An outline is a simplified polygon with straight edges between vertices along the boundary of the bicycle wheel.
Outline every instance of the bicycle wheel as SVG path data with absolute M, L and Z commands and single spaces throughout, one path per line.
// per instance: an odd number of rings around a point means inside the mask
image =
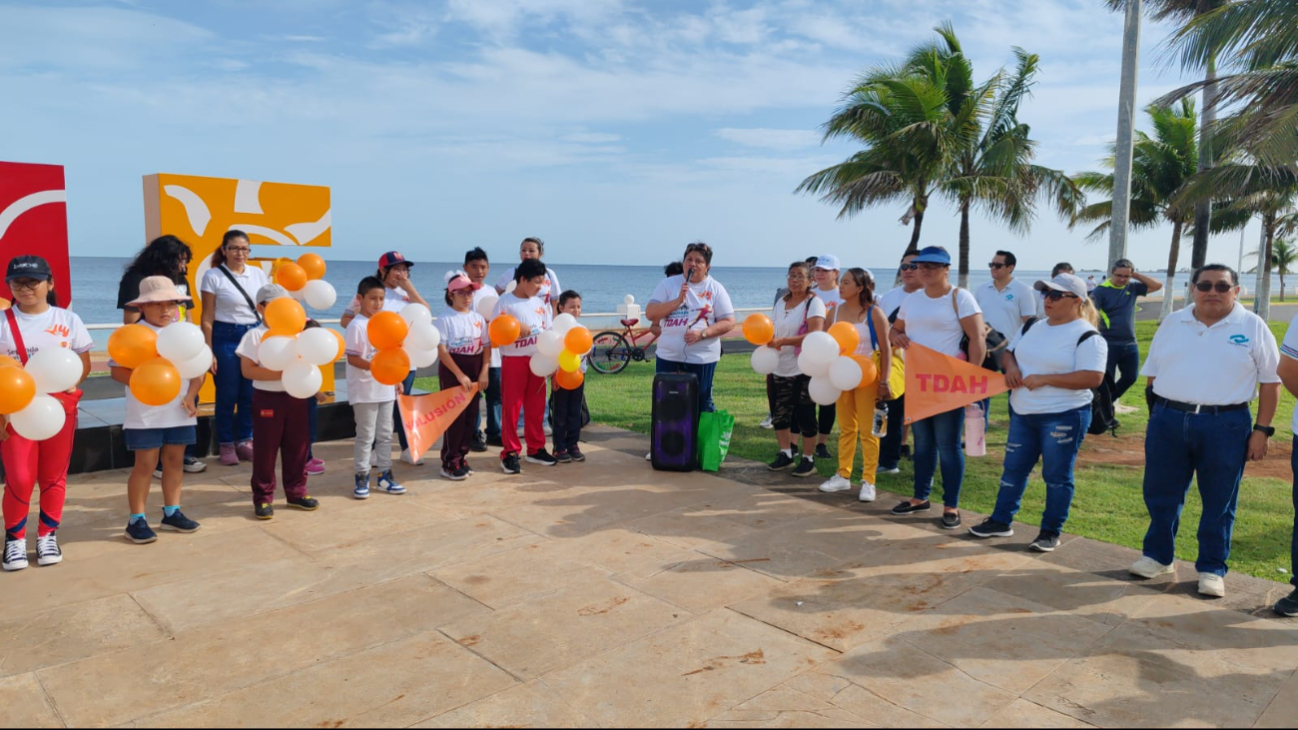
M 631 349 L 622 334 L 614 331 L 605 331 L 597 334 L 593 340 L 593 348 L 587 356 L 588 361 L 595 370 L 604 374 L 615 374 L 625 369 L 630 358 Z

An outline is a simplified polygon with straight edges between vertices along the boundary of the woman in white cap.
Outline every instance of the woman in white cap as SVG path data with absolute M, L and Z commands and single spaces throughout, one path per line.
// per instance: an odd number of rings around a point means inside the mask
M 1034 317 L 1025 322 L 1008 347 L 1003 360 L 1006 382 L 1013 389 L 1010 398 L 1010 424 L 998 499 L 992 516 L 969 531 L 978 538 L 1013 536 L 1012 521 L 1018 511 L 1032 471 L 1040 458 L 1042 462 L 1042 476 L 1046 485 L 1046 503 L 1039 534 L 1030 547 L 1041 552 L 1051 552 L 1058 546 L 1074 493 L 1074 464 L 1091 421 L 1092 389 L 1101 385 L 1107 360 L 1107 344 L 1096 328 L 1098 315 L 1087 294 L 1085 282 L 1072 274 L 1061 273 L 1049 281 L 1037 281 L 1034 288 L 1043 293 L 1047 317 L 1041 321 Z
M 825 304 L 827 323 L 835 321 L 836 308 L 844 302 L 839 289 L 840 265 L 838 257 L 831 255 L 822 255 L 817 257 L 812 268 L 815 282 L 812 292 Z M 821 459 L 832 459 L 827 447 L 828 437 L 833 429 L 837 416 L 837 404 L 818 406 L 818 435 L 815 456 Z

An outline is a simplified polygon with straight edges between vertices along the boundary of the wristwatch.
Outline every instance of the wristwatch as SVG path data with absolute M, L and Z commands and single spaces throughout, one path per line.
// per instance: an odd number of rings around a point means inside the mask
M 1269 438 L 1274 436 L 1277 428 L 1270 426 L 1264 426 L 1256 423 L 1253 428 L 1254 431 L 1258 431 L 1264 433 Z

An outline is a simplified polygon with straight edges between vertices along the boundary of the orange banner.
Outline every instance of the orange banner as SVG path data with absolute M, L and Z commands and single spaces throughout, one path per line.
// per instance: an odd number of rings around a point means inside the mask
M 965 406 L 1008 391 L 1003 374 L 987 370 L 912 342 L 906 350 L 906 378 L 904 422 L 908 424 Z
M 446 431 L 479 393 L 476 382 L 469 392 L 458 386 L 446 389 L 439 392 L 416 396 L 398 395 L 398 405 L 405 428 L 412 457 L 417 461 Z

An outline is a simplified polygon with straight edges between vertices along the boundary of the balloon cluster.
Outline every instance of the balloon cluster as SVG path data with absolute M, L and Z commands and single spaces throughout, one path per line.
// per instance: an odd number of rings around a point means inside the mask
M 570 314 L 564 313 L 555 317 L 551 328 L 537 335 L 537 352 L 532 355 L 529 364 L 531 371 L 539 377 L 555 376 L 555 383 L 562 389 L 572 390 L 582 385 L 585 376 L 581 371 L 581 359 L 593 349 L 593 339 L 589 329 L 578 324 L 576 318 Z M 494 347 L 503 347 L 516 341 L 521 334 L 521 324 L 514 316 L 503 314 L 490 321 L 489 336 Z
M 176 322 L 156 331 L 142 324 L 132 324 L 121 327 L 111 335 L 108 344 L 108 351 L 113 362 L 132 371 L 129 383 L 130 392 L 141 403 L 151 406 L 161 406 L 170 403 L 180 395 L 185 383 L 206 373 L 212 364 L 213 356 L 199 327 L 187 322 Z
M 306 324 L 306 314 L 301 304 L 290 298 L 279 298 L 267 303 L 264 320 L 267 330 L 258 348 L 257 359 L 262 367 L 283 373 L 281 381 L 285 391 L 294 397 L 303 399 L 313 397 L 320 391 L 323 383 L 322 367 L 335 362 L 343 352 L 343 339 L 337 332 L 323 328 L 304 329 Z
M 294 298 L 303 301 L 312 308 L 318 310 L 327 310 L 334 306 L 337 296 L 336 291 L 332 285 L 322 279 L 326 272 L 326 264 L 322 257 L 314 253 L 306 253 L 299 257 L 295 263 L 287 259 L 280 260 L 274 268 L 274 282 L 285 288 Z
M 389 386 L 401 384 L 412 369 L 428 367 L 438 360 L 438 349 L 441 339 L 440 333 L 434 326 L 431 311 L 424 304 L 410 303 L 400 313 L 388 311 L 380 312 L 370 319 L 367 325 L 367 335 L 371 344 L 378 350 L 370 363 L 370 371 L 376 382 Z
M 66 391 L 76 386 L 83 374 L 83 365 L 79 356 L 66 348 L 45 348 L 31 356 L 25 366 L 6 356 L 0 356 L 0 413 L 8 416 L 15 432 L 27 439 L 37 441 L 49 439 L 62 430 L 66 417 L 63 405 L 49 394 Z
M 811 332 L 804 337 L 797 360 L 799 372 L 811 377 L 809 396 L 821 406 L 835 403 L 843 391 L 851 390 L 869 385 L 877 380 L 877 369 L 871 357 L 854 354 L 861 341 L 857 328 L 846 322 L 837 322 L 826 332 Z M 774 328 L 770 318 L 763 314 L 755 313 L 744 320 L 743 329 L 746 340 L 759 347 L 752 354 L 751 363 L 755 371 L 764 375 L 773 374 L 779 363 L 779 350 L 768 346 L 774 336 Z

